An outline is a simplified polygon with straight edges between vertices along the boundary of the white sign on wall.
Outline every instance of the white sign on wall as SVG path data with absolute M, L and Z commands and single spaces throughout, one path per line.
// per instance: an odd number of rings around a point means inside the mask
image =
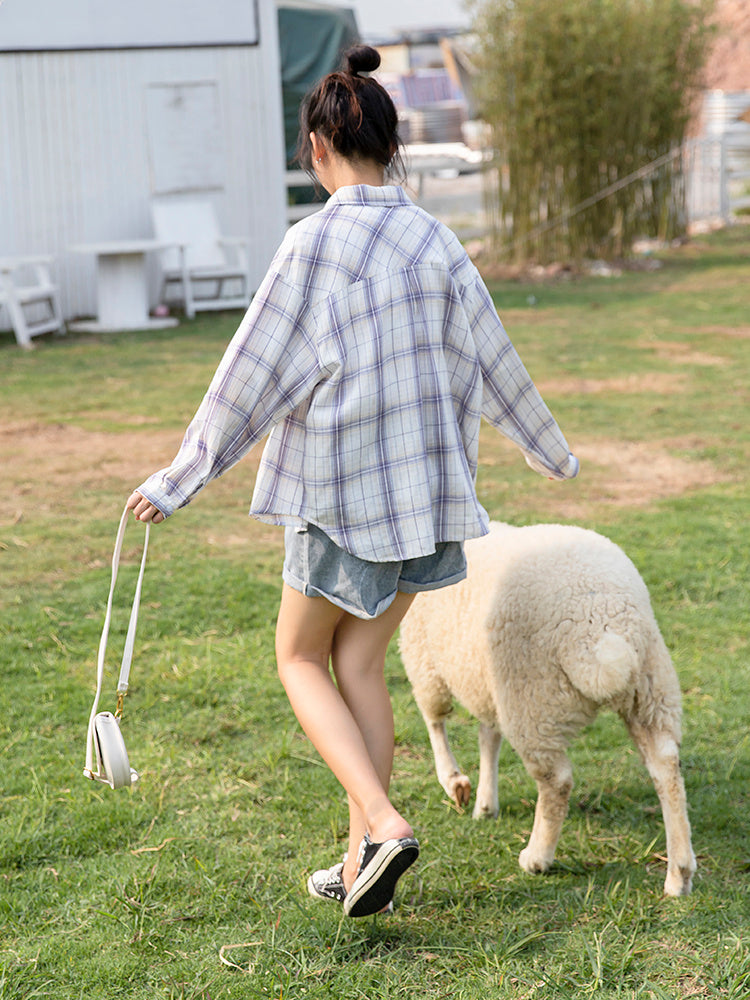
M 259 43 L 257 0 L 0 0 L 0 51 L 84 50 L 239 45 L 254 45 Z
M 206 82 L 150 85 L 147 89 L 146 106 L 147 126 L 153 193 L 160 194 L 223 188 L 223 142 L 217 82 Z

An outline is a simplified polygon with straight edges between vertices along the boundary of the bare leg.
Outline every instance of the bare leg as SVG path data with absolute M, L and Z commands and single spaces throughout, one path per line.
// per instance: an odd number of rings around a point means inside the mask
M 384 678 L 385 657 L 389 643 L 414 596 L 400 593 L 386 612 L 377 619 L 368 621 L 346 615 L 337 628 L 334 638 L 331 660 L 339 691 L 359 728 L 370 758 L 386 794 L 389 787 L 393 760 L 394 732 L 391 702 Z M 349 795 L 350 826 L 348 856 L 343 875 L 345 884 L 348 888 L 356 874 L 357 849 L 365 832 L 369 832 L 373 840 L 381 841 L 389 837 L 411 836 L 412 829 L 391 807 L 382 815 L 366 817 L 353 797 Z
M 349 798 L 351 820 L 348 886 L 353 878 L 357 848 L 365 830 L 376 843 L 395 837 L 411 836 L 412 829 L 391 804 L 387 794 L 393 755 L 393 724 L 389 697 L 383 680 L 384 653 L 413 596 L 399 594 L 389 609 L 377 619 L 364 621 L 347 614 L 324 599 L 306 597 L 285 584 L 277 623 L 276 646 L 279 674 L 294 711 L 306 734 L 343 786 Z M 329 657 L 333 662 L 338 688 L 329 671 Z

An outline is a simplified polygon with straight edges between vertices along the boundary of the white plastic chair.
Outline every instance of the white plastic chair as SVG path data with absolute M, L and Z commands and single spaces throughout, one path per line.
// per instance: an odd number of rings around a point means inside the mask
M 221 236 L 213 204 L 209 199 L 192 196 L 164 196 L 152 199 L 151 208 L 155 235 L 158 240 L 172 244 L 171 248 L 161 252 L 162 278 L 162 295 L 165 301 L 172 297 L 183 304 L 187 316 L 192 319 L 198 310 L 248 308 L 251 296 L 248 249 L 250 240 L 242 237 L 228 238 Z
M 31 349 L 33 336 L 55 331 L 66 332 L 60 306 L 58 286 L 52 282 L 50 268 L 54 259 L 49 256 L 24 256 L 9 258 L 0 258 L 0 305 L 7 313 L 18 344 L 26 349 Z

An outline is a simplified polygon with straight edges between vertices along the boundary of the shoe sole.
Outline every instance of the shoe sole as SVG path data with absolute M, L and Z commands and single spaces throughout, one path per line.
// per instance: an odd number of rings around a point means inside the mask
M 396 883 L 401 876 L 417 859 L 419 852 L 419 847 L 416 840 L 404 838 L 400 840 L 392 840 L 384 842 L 370 861 L 365 872 L 360 874 L 344 900 L 344 911 L 347 916 L 360 917 L 379 913 L 393 898 Z

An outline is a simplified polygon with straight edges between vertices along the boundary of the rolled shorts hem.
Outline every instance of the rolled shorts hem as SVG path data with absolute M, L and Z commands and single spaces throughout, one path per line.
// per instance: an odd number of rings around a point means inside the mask
M 282 575 L 284 582 L 307 597 L 321 597 L 350 614 L 364 620 L 375 619 L 384 613 L 392 603 L 398 592 L 394 591 L 379 602 L 372 613 L 346 600 L 338 594 L 329 592 L 313 586 L 298 578 L 285 569 Z
M 285 583 L 305 596 L 322 597 L 343 610 L 363 620 L 371 620 L 384 614 L 399 592 L 410 594 L 439 589 L 459 582 L 466 577 L 466 563 L 462 542 L 439 543 L 434 554 L 402 561 L 378 563 L 360 559 L 341 549 L 318 527 L 311 524 L 302 530 L 289 526 L 285 533 L 286 552 L 282 576 Z
M 463 569 L 447 577 L 442 578 L 438 580 L 426 582 L 415 582 L 400 578 L 398 584 L 397 591 L 405 593 L 414 593 L 430 591 L 439 589 L 459 583 L 467 577 L 466 566 Z

